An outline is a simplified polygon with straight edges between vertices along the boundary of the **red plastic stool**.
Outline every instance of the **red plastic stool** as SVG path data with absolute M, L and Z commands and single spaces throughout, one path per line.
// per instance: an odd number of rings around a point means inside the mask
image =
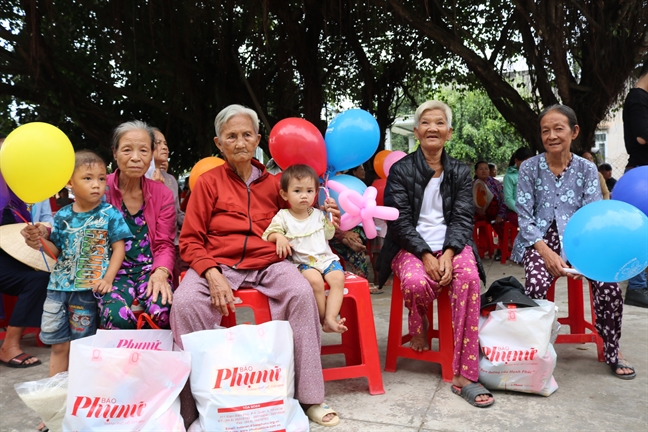
M 426 336 L 430 347 L 430 351 L 417 352 L 404 345 L 411 340 L 411 335 L 403 333 L 403 299 L 400 280 L 395 275 L 392 290 L 392 295 L 385 372 L 396 372 L 397 357 L 402 357 L 441 364 L 442 377 L 445 382 L 451 382 L 454 374 L 452 366 L 454 351 L 453 332 L 449 288 L 442 288 L 437 299 L 438 328 L 434 329 L 433 312 L 433 304 L 428 309 L 428 316 L 429 328 Z M 439 351 L 432 350 L 432 338 L 439 338 Z
M 240 303 L 236 304 L 236 307 L 247 307 L 252 309 L 254 315 L 255 323 L 258 325 L 272 320 L 268 298 L 263 294 L 252 288 L 240 288 L 232 293 L 240 299 Z M 221 326 L 226 327 L 232 327 L 236 325 L 236 313 L 230 311 L 227 317 L 222 315 Z
M 344 299 L 339 316 L 346 318 L 346 325 L 349 330 L 341 334 L 341 344 L 322 346 L 321 355 L 344 354 L 345 358 L 345 366 L 329 368 L 323 370 L 324 381 L 328 381 L 344 379 L 366 377 L 368 381 L 369 393 L 373 395 L 385 394 L 383 383 L 380 362 L 371 298 L 369 291 L 368 281 L 347 271 L 345 274 Z M 330 289 L 326 283 L 325 290 Z
M 473 234 L 473 239 L 477 247 L 478 253 L 481 258 L 483 258 L 487 252 L 492 259 L 495 250 L 499 247 L 494 244 L 493 240 L 494 230 L 490 223 L 483 221 L 478 221 L 474 223 Z
M 340 354 L 345 354 L 345 366 L 323 369 L 323 375 L 324 381 L 328 381 L 352 378 L 367 377 L 370 395 L 385 394 L 382 380 L 377 341 L 368 283 L 365 279 L 346 272 L 345 290 L 344 299 L 340 313 L 345 319 L 349 330 L 341 335 L 341 344 L 322 346 L 321 355 Z M 235 306 L 240 307 L 252 307 L 256 324 L 261 324 L 271 320 L 269 305 L 267 297 L 259 292 L 251 288 L 242 288 L 234 292 L 234 296 L 240 298 L 241 302 Z M 230 327 L 236 325 L 236 314 L 231 312 L 227 317 L 223 316 L 221 326 Z M 327 284 L 324 289 L 329 289 Z
M 501 253 L 501 264 L 505 264 L 510 257 L 514 241 L 518 233 L 518 227 L 506 221 L 503 227 L 503 238 L 502 238 L 499 246 Z
M 4 312 L 4 318 L 0 320 L 0 327 L 5 328 L 9 326 L 10 319 L 14 309 L 16 302 L 17 304 L 18 297 L 3 294 Z M 27 334 L 34 334 L 36 337 L 37 346 L 42 347 L 46 346 L 39 338 L 40 331 L 40 327 L 27 327 L 23 332 L 23 336 Z M 4 332 L 0 332 L 0 340 L 4 340 L 6 336 L 6 331 L 2 331 Z
M 568 325 L 570 328 L 570 334 L 559 334 L 556 341 L 557 344 L 566 343 L 595 343 L 597 347 L 598 357 L 599 363 L 604 361 L 604 352 L 603 341 L 596 329 L 594 324 L 596 320 L 592 299 L 591 282 L 589 282 L 590 294 L 591 323 L 585 319 L 583 287 L 582 280 L 567 278 L 568 302 L 568 316 L 564 318 L 559 318 L 558 321 L 563 325 Z M 557 280 L 556 278 L 547 293 L 547 300 L 554 301 L 555 296 L 555 285 Z M 588 334 L 586 330 L 590 331 Z

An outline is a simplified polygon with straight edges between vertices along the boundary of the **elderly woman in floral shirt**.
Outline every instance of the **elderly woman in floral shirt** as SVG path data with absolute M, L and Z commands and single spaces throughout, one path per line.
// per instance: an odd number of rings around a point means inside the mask
M 517 190 L 517 208 L 520 231 L 515 241 L 512 259 L 523 264 L 525 269 L 525 287 L 527 295 L 537 299 L 544 298 L 553 281 L 560 276 L 575 277 L 564 270 L 568 266 L 562 245 L 562 240 L 565 228 L 572 215 L 583 206 L 602 199 L 596 167 L 586 160 L 570 152 L 571 142 L 579 135 L 579 129 L 575 113 L 571 108 L 563 105 L 553 105 L 539 114 L 541 137 L 546 152 L 526 160 L 520 167 Z M 596 328 L 604 342 L 605 359 L 615 376 L 622 379 L 633 379 L 636 375 L 634 369 L 620 356 L 619 348 L 623 302 L 619 284 L 591 281 L 596 317 Z

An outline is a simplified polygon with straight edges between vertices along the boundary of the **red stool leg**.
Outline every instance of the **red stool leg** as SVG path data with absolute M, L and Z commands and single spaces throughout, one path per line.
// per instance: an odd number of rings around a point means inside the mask
M 439 335 L 439 362 L 442 367 L 442 377 L 445 382 L 451 382 L 454 376 L 452 365 L 454 353 L 454 339 L 450 296 L 449 289 L 445 288 L 441 290 L 437 299 Z
M 403 336 L 402 323 L 403 301 L 400 280 L 394 275 L 392 290 L 392 294 L 390 312 L 390 317 L 388 335 L 388 340 L 385 367 L 385 371 L 390 372 L 395 372 L 398 355 L 398 348 L 403 344 L 407 343 L 412 338 L 409 335 Z
M 376 395 L 385 393 L 382 377 L 377 339 L 374 321 L 373 310 L 371 306 L 371 298 L 368 287 L 368 283 L 366 282 L 366 287 L 358 287 L 355 294 L 360 301 L 356 302 L 357 320 L 357 325 L 359 330 L 360 348 L 363 358 L 363 362 L 366 366 L 366 372 L 370 394 Z
M 559 334 L 556 340 L 556 344 L 567 343 L 595 343 L 597 347 L 598 361 L 604 361 L 603 342 L 595 327 L 595 315 L 592 298 L 591 282 L 588 282 L 590 287 L 590 303 L 592 322 L 588 322 L 585 318 L 583 288 L 582 280 L 568 278 L 568 316 L 557 320 L 563 325 L 570 326 L 570 332 L 567 334 Z M 555 290 L 556 278 L 547 293 L 547 300 L 554 301 L 555 296 Z
M 574 278 L 568 278 L 568 312 L 570 319 L 569 324 L 571 333 L 580 334 L 585 334 L 584 306 L 583 287 L 582 280 L 572 279 Z
M 473 237 L 474 241 L 477 246 L 479 256 L 483 259 L 485 255 L 488 251 L 490 257 L 492 257 L 494 253 L 495 247 L 493 240 L 493 235 L 494 231 L 491 225 L 485 221 L 479 221 L 475 222 L 473 230 Z
M 480 257 L 480 258 L 484 258 L 486 252 L 482 241 L 482 235 L 480 235 L 481 227 L 482 229 L 483 222 L 475 222 L 473 229 L 473 239 L 477 248 L 478 253 Z
M 341 335 L 342 342 L 339 344 L 322 346 L 321 355 L 340 354 L 345 354 L 345 366 L 323 369 L 324 381 L 363 377 L 367 377 L 370 395 L 384 394 L 384 390 L 372 308 L 367 280 L 353 275 L 348 277 L 345 282 L 345 293 L 340 315 L 347 319 L 346 323 L 349 329 Z
M 341 345 L 338 352 L 344 354 L 346 366 L 357 365 L 362 364 L 362 357 L 360 343 L 359 328 L 361 325 L 357 316 L 357 306 L 355 299 L 345 296 L 340 312 L 340 316 L 346 318 L 346 325 L 349 330 L 341 334 Z M 325 346 L 322 346 L 322 354 L 325 354 Z
M 428 337 L 439 337 L 439 351 L 432 350 L 421 352 L 415 352 L 408 346 L 403 346 L 412 339 L 408 333 L 403 335 L 402 322 L 403 300 L 398 278 L 394 276 L 394 283 L 392 289 L 392 299 L 385 371 L 394 373 L 396 369 L 397 358 L 401 357 L 437 363 L 441 364 L 443 381 L 451 382 L 453 377 L 452 363 L 454 354 L 454 345 L 450 299 L 448 288 L 443 288 L 438 295 L 437 302 L 438 327 L 427 333 Z M 429 329 L 435 325 L 430 318 Z M 428 317 L 433 318 L 433 314 L 428 313 Z M 434 305 L 430 305 L 429 312 Z
M 505 264 L 509 258 L 511 254 L 512 243 L 515 236 L 513 232 L 515 230 L 517 234 L 517 229 L 514 225 L 507 221 L 503 225 L 503 237 L 500 244 L 501 258 L 501 264 Z

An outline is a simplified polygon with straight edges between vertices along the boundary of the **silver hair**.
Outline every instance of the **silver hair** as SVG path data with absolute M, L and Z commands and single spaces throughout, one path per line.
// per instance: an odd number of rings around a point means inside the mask
M 233 117 L 237 115 L 245 115 L 249 117 L 253 125 L 255 134 L 259 134 L 259 121 L 257 113 L 253 110 L 244 106 L 237 104 L 233 104 L 226 107 L 217 114 L 214 123 L 216 135 L 218 138 L 221 131 L 225 124 Z
M 132 120 L 134 121 L 125 122 L 116 127 L 113 133 L 111 144 L 113 150 L 116 151 L 119 145 L 119 142 L 124 135 L 129 132 L 137 130 L 142 130 L 146 131 L 150 138 L 151 142 L 151 149 L 154 150 L 154 143 L 155 139 L 154 137 L 153 128 L 146 123 L 142 121 L 138 120 Z
M 421 116 L 422 116 L 425 111 L 438 109 L 444 112 L 445 114 L 449 129 L 452 128 L 452 111 L 450 107 L 446 104 L 440 101 L 434 100 L 424 102 L 418 107 L 415 113 L 414 119 L 415 127 L 419 126 Z
M 156 127 L 152 126 L 150 128 L 153 133 L 154 139 L 154 143 L 155 141 L 155 132 L 157 132 L 164 136 L 164 132 L 163 134 L 160 129 Z M 168 142 L 166 144 L 167 148 L 169 147 Z M 165 138 L 166 140 L 166 137 Z

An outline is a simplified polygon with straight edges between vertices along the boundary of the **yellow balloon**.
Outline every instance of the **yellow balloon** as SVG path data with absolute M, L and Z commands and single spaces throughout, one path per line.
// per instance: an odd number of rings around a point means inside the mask
M 34 122 L 20 126 L 9 134 L 0 149 L 0 170 L 9 188 L 21 199 L 27 203 L 34 203 L 42 201 L 54 195 L 66 185 L 73 173 L 75 161 L 74 149 L 68 137 L 58 128 L 50 124 L 39 122 Z

